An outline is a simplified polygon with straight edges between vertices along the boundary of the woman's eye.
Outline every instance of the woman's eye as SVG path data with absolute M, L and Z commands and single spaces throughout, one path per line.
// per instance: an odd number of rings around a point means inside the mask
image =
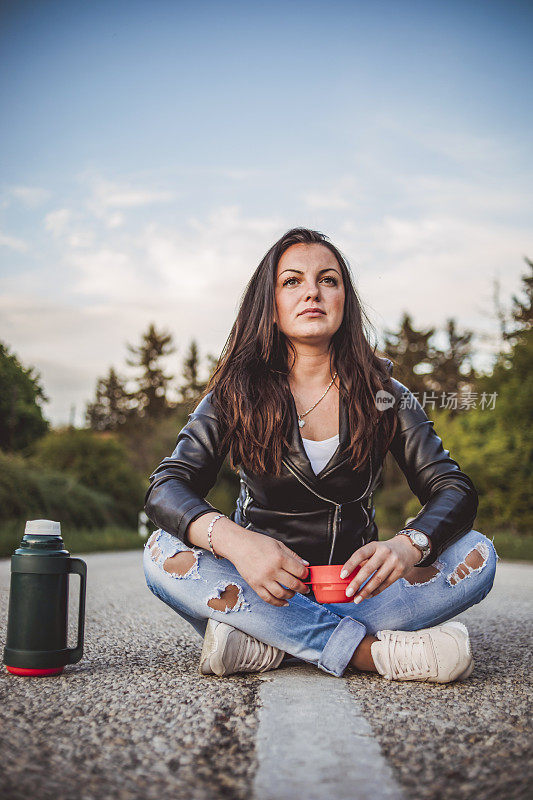
M 326 280 L 332 281 L 333 285 L 337 285 L 337 279 L 331 276 L 327 276 L 322 279 L 328 281 Z M 283 286 L 289 285 L 290 281 L 298 280 L 294 277 L 290 278 L 285 280 L 283 284 Z

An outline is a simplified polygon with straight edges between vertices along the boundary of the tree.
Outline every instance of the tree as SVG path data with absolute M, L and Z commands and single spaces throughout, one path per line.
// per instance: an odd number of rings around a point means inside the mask
M 35 372 L 34 367 L 24 368 L 15 354 L 10 353 L 8 347 L 0 341 L 0 447 L 7 451 L 15 451 L 24 449 L 45 434 L 49 427 L 49 422 L 44 418 L 40 402 L 50 402 L 40 383 L 40 374 Z
M 498 392 L 497 415 L 505 429 L 515 431 L 520 426 L 520 436 L 524 447 L 531 438 L 533 421 L 533 262 L 525 258 L 532 274 L 522 276 L 524 299 L 519 299 L 516 295 L 512 295 L 513 305 L 512 315 L 515 325 L 514 330 L 506 332 L 505 339 L 513 344 L 509 352 L 501 352 L 491 375 L 482 377 L 478 383 L 479 391 Z
M 207 365 L 209 377 L 210 378 L 213 374 L 219 362 L 219 358 L 209 352 L 206 356 Z M 207 386 L 207 381 L 206 384 Z
M 525 299 L 519 300 L 513 295 L 514 307 L 512 317 L 515 323 L 514 331 L 506 339 L 513 342 L 510 350 L 501 351 L 491 374 L 480 376 L 476 382 L 479 404 L 467 413 L 459 414 L 444 439 L 463 469 L 472 479 L 479 493 L 480 501 L 478 516 L 480 527 L 530 533 L 533 522 L 533 509 L 531 503 L 531 486 L 533 479 L 533 327 L 531 323 L 532 282 L 530 277 L 522 277 L 525 287 Z M 483 398 L 490 400 L 486 406 L 481 406 Z
M 525 334 L 533 328 L 533 261 L 526 257 L 524 259 L 529 267 L 531 274 L 522 276 L 523 287 L 522 288 L 525 298 L 522 300 L 514 295 L 512 297 L 513 302 L 512 317 L 516 325 L 514 331 L 507 331 L 504 335 L 505 340 L 515 341 L 522 338 L 523 340 Z
M 136 402 L 137 414 L 141 417 L 157 418 L 163 416 L 171 407 L 167 398 L 167 387 L 173 376 L 165 374 L 161 364 L 161 359 L 174 352 L 176 348 L 172 347 L 172 334 L 164 332 L 158 332 L 153 324 L 150 324 L 148 330 L 142 337 L 141 345 L 137 347 L 127 344 L 128 349 L 135 358 L 127 360 L 127 364 L 141 369 L 142 373 L 138 379 L 138 389 L 129 396 Z
M 444 349 L 432 348 L 430 358 L 433 368 L 432 372 L 426 377 L 430 388 L 436 393 L 457 393 L 466 388 L 471 389 L 476 376 L 471 362 L 472 352 L 471 340 L 473 335 L 473 331 L 466 331 L 461 334 L 457 331 L 456 322 L 453 318 L 448 318 L 446 325 L 447 344 Z M 451 408 L 452 415 L 456 412 Z M 468 365 L 468 370 L 463 369 Z
M 184 381 L 180 387 L 180 393 L 183 402 L 193 401 L 203 390 L 206 385 L 199 382 L 198 377 L 199 354 L 197 345 L 195 340 L 193 339 L 190 344 L 188 352 L 185 357 L 183 365 L 182 373 Z
M 99 433 L 84 429 L 62 429 L 51 431 L 38 442 L 30 461 L 44 469 L 48 469 L 71 475 L 84 487 L 96 490 L 111 497 L 115 505 L 115 509 L 129 525 L 136 526 L 138 511 L 142 508 L 145 489 L 144 480 L 130 465 L 127 452 L 123 443 L 116 433 Z
M 124 381 L 111 366 L 108 376 L 97 380 L 96 397 L 95 402 L 87 404 L 85 417 L 88 425 L 91 429 L 97 431 L 116 430 L 123 425 L 135 410 L 132 404 L 131 396 L 126 390 Z
M 415 370 L 420 367 L 427 370 L 431 369 L 432 349 L 429 342 L 435 332 L 435 327 L 424 331 L 418 331 L 413 328 L 410 315 L 405 311 L 401 321 L 399 332 L 386 331 L 384 335 L 384 352 L 396 362 L 394 376 L 408 387 L 412 392 L 418 392 L 420 398 L 428 387 L 425 375 Z

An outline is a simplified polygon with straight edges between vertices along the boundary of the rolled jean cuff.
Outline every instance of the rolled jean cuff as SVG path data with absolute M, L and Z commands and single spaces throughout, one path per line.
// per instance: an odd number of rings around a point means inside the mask
M 336 676 L 341 677 L 349 662 L 356 648 L 360 643 L 366 634 L 366 626 L 350 617 L 344 617 L 338 624 L 329 638 L 323 650 L 318 662 L 318 667 L 324 671 Z

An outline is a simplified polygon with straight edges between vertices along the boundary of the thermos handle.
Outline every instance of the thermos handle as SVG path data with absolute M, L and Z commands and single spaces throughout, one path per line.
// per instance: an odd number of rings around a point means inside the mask
M 69 559 L 69 567 L 68 572 L 71 573 L 79 574 L 80 578 L 79 605 L 78 628 L 78 635 L 77 646 L 74 648 L 67 648 L 69 652 L 69 659 L 67 663 L 71 664 L 76 663 L 81 660 L 83 653 L 84 630 L 85 612 L 86 586 L 86 577 L 87 571 L 86 564 L 82 559 L 71 557 Z

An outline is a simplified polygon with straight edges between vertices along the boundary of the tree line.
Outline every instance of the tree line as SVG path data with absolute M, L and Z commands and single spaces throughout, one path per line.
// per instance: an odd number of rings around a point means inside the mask
M 176 350 L 171 332 L 157 329 L 151 322 L 136 346 L 126 343 L 129 354 L 125 364 L 137 370 L 137 375 L 130 379 L 111 366 L 106 375 L 97 379 L 94 399 L 87 403 L 85 411 L 85 426 L 93 431 L 116 431 L 140 420 L 156 421 L 194 402 L 204 390 L 208 382 L 200 380 L 200 356 L 197 341 L 192 339 L 184 356 L 180 377 L 166 372 L 164 365 Z M 385 330 L 383 351 L 395 361 L 394 376 L 420 397 L 425 393 L 459 393 L 478 389 L 487 376 L 479 374 L 473 365 L 475 351 L 474 331 L 460 330 L 454 317 L 447 320 L 443 332 L 434 327 L 417 329 L 410 314 L 405 312 L 396 331 Z M 43 412 L 42 404 L 48 401 L 38 373 L 33 367 L 25 368 L 5 344 L 0 341 L 0 448 L 8 452 L 23 450 L 46 433 L 50 426 Z M 521 296 L 513 295 L 511 312 L 505 312 L 498 303 L 496 309 L 502 344 L 508 345 L 500 349 L 492 373 L 512 367 L 514 347 L 530 334 L 532 324 L 533 262 L 525 257 L 529 272 L 522 276 Z M 205 359 L 208 375 L 212 374 L 219 359 L 208 353 Z M 180 399 L 173 401 L 170 397 L 173 386 Z M 439 333 L 444 343 L 440 346 L 435 345 L 435 338 Z M 452 407 L 450 416 L 458 412 Z
M 168 369 L 169 359 L 176 351 L 171 334 L 150 324 L 136 346 L 129 344 L 126 364 L 137 372 L 131 379 L 113 367 L 96 382 L 95 398 L 86 404 L 85 427 L 52 429 L 41 408 L 47 399 L 39 374 L 32 367 L 26 368 L 4 343 L 0 343 L 0 531 L 13 518 L 59 514 L 75 528 L 99 528 L 103 523 L 134 528 L 151 472 L 174 448 L 177 435 L 207 384 L 199 378 L 201 362 L 197 341 L 191 340 L 179 370 Z M 475 333 L 460 329 L 453 317 L 447 320 L 443 330 L 416 327 L 410 314 L 404 313 L 396 330 L 386 330 L 382 351 L 395 361 L 394 375 L 422 400 L 424 394 L 475 393 L 497 397 L 495 405 L 488 409 L 466 406 L 468 414 L 459 408 L 432 406 L 425 409 L 444 445 L 477 487 L 480 501 L 476 524 L 484 531 L 503 531 L 517 542 L 533 528 L 533 508 L 530 500 L 533 464 L 533 262 L 525 258 L 528 270 L 522 277 L 520 290 L 506 311 L 498 304 L 496 310 L 500 348 L 489 374 L 478 374 L 473 365 Z M 381 484 L 376 491 L 376 521 L 381 532 L 395 531 L 420 510 L 417 498 L 412 495 L 395 461 L 387 453 Z M 205 499 L 228 515 L 232 512 L 239 487 L 238 477 L 224 461 L 216 484 Z M 204 371 L 211 376 L 218 360 L 207 354 Z
M 139 372 L 134 379 L 126 379 L 111 366 L 106 376 L 98 379 L 94 400 L 87 404 L 85 416 L 87 427 L 97 431 L 112 431 L 137 420 L 158 420 L 192 401 L 201 394 L 207 384 L 199 379 L 200 363 L 199 349 L 196 340 L 192 339 L 184 358 L 181 374 L 181 381 L 177 386 L 179 401 L 169 400 L 169 390 L 177 376 L 165 373 L 164 363 L 176 350 L 171 333 L 158 331 L 152 322 L 137 346 L 126 344 L 130 356 L 125 363 Z M 209 353 L 206 358 L 210 374 L 215 368 L 217 359 Z M 127 386 L 132 383 L 135 387 L 129 391 Z
M 165 373 L 164 363 L 175 350 L 171 333 L 159 331 L 151 323 L 138 346 L 126 345 L 131 355 L 125 362 L 139 371 L 132 390 L 127 390 L 128 380 L 111 367 L 107 375 L 97 380 L 95 398 L 86 407 L 86 423 L 93 431 L 118 430 L 133 420 L 157 420 L 187 403 L 193 403 L 208 383 L 199 381 L 200 358 L 196 340 L 192 340 L 183 363 L 181 382 L 178 387 L 180 401 L 169 400 L 169 388 L 177 376 Z M 385 331 L 384 350 L 397 364 L 394 375 L 414 392 L 459 392 L 472 389 L 478 376 L 472 364 L 473 353 L 472 331 L 458 331 L 456 321 L 452 318 L 447 321 L 444 333 L 445 344 L 438 348 L 433 340 L 437 331 L 435 327 L 419 330 L 414 327 L 411 315 L 404 313 L 398 331 Z M 217 359 L 209 354 L 207 358 L 209 374 L 216 368 Z

